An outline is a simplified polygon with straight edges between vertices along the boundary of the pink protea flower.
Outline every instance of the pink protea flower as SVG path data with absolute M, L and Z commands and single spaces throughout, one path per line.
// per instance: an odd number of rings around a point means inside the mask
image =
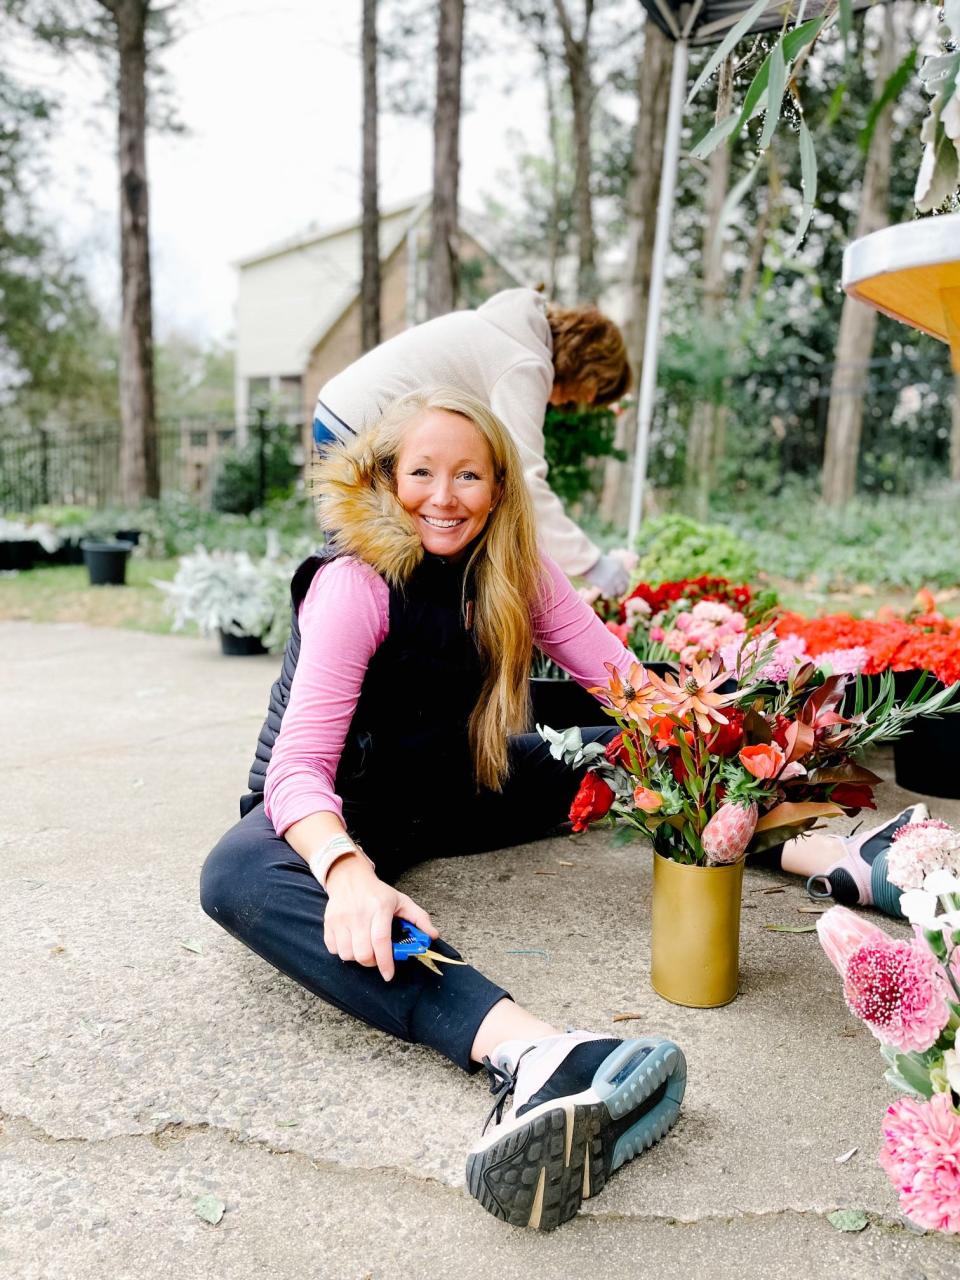
M 887 875 L 891 882 L 904 890 L 922 888 L 926 876 L 936 870 L 945 869 L 955 874 L 960 873 L 960 835 L 949 824 L 937 819 L 930 819 L 917 823 L 906 824 L 895 832 L 887 857 Z
M 848 957 L 844 974 L 844 996 L 851 1011 L 865 1023 L 878 1040 L 901 1050 L 924 1052 L 935 1043 L 951 1015 L 947 1002 L 949 991 L 944 973 L 928 948 L 915 942 L 899 942 L 884 936 L 861 946 Z
M 730 802 L 722 805 L 708 821 L 701 834 L 701 841 L 710 865 L 721 865 L 737 862 L 743 857 L 753 835 L 758 821 L 758 809 L 756 804 L 739 804 Z
M 909 1097 L 900 1098 L 888 1108 L 883 1125 L 884 1144 L 878 1159 L 898 1194 L 901 1208 L 908 1218 L 922 1228 L 950 1232 L 960 1232 L 960 1117 L 953 1107 L 950 1094 L 937 1092 L 928 1102 Z
M 845 976 L 847 963 L 851 955 L 862 947 L 878 941 L 890 940 L 885 932 L 862 916 L 842 906 L 834 906 L 828 910 L 817 920 L 816 927 L 821 946 L 841 977 Z

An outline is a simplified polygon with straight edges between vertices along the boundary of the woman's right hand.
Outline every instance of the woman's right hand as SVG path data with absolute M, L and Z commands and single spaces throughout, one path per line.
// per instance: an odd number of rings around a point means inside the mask
M 427 912 L 406 895 L 378 878 L 370 864 L 355 856 L 348 856 L 335 862 L 326 876 L 326 888 L 329 898 L 324 919 L 324 943 L 331 954 L 337 955 L 344 961 L 354 961 L 367 967 L 378 967 L 385 981 L 391 981 L 395 971 L 391 928 L 395 917 L 406 919 L 436 939 L 438 934 Z

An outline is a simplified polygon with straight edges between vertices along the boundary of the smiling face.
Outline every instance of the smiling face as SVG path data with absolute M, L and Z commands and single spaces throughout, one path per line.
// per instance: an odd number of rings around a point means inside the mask
M 426 552 L 454 559 L 483 531 L 498 494 L 491 451 L 487 442 L 473 423 L 459 414 L 431 408 L 421 414 L 408 427 L 396 461 L 397 496 L 403 507 L 413 517 Z

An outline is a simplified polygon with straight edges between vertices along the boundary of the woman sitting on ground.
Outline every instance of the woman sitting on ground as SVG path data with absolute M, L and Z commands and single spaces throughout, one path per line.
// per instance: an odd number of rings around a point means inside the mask
M 563 1032 L 516 1004 L 502 987 L 465 963 L 433 927 L 429 914 L 393 884 L 415 862 L 516 845 L 546 835 L 564 821 L 583 774 L 553 759 L 539 735 L 528 732 L 528 673 L 535 644 L 586 687 L 607 685 L 606 661 L 626 675 L 633 658 L 577 595 L 555 563 L 537 552 L 532 511 L 518 454 L 503 425 L 482 402 L 457 390 L 408 394 L 348 447 L 331 450 L 318 466 L 319 519 L 333 542 L 330 554 L 305 561 L 293 579 L 295 622 L 261 735 L 243 818 L 216 846 L 204 866 L 200 893 L 206 913 L 246 945 L 311 991 L 373 1026 L 437 1050 L 468 1072 L 484 1066 L 492 1078 L 497 1124 L 468 1154 L 468 1188 L 487 1210 L 510 1223 L 549 1229 L 574 1216 L 583 1198 L 599 1193 L 611 1172 L 662 1137 L 677 1119 L 685 1081 L 684 1055 L 675 1044 L 656 1036 L 624 1040 L 584 1031 Z M 393 958 L 399 918 L 429 934 L 440 974 L 414 961 Z M 617 731 L 611 726 L 583 731 L 586 741 L 608 741 Z

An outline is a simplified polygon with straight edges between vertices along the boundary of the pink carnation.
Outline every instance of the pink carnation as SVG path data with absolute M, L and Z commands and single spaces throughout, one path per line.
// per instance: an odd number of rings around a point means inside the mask
M 869 652 L 864 646 L 843 648 L 826 651 L 817 655 L 816 661 L 818 666 L 829 665 L 835 675 L 857 675 L 861 673 L 869 660 Z
M 891 882 L 904 890 L 922 888 L 925 877 L 935 870 L 944 869 L 960 875 L 960 834 L 943 821 L 936 819 L 929 819 L 922 822 L 904 825 L 895 832 L 887 857 L 887 875 Z
M 705 600 L 701 600 L 692 608 L 692 616 L 696 619 L 716 623 L 725 623 L 733 617 L 734 611 L 730 606 L 721 602 Z
M 885 936 L 864 944 L 849 956 L 844 973 L 844 995 L 851 1011 L 863 1020 L 877 1039 L 900 1050 L 924 1052 L 935 1043 L 951 1016 L 947 1000 L 949 990 L 944 973 L 928 948 L 913 942 L 897 942 Z
M 922 1228 L 950 1232 L 960 1232 L 960 1119 L 947 1093 L 937 1093 L 928 1102 L 909 1097 L 900 1098 L 888 1108 L 883 1125 L 884 1143 L 878 1160 L 898 1194 L 901 1208 L 908 1218 Z

